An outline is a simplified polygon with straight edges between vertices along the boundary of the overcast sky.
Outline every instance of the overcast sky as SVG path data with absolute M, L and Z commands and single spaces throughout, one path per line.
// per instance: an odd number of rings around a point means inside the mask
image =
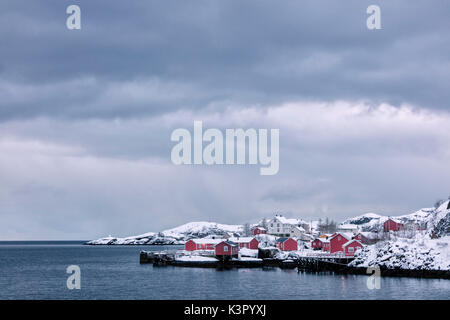
M 206 0 L 116 1 L 96 0 L 46 1 L 2 0 L 0 9 L 0 239 L 92 239 L 107 235 L 125 236 L 170 228 L 189 221 L 212 221 L 234 224 L 257 221 L 278 212 L 308 220 L 329 217 L 338 220 L 368 212 L 396 215 L 412 212 L 450 194 L 450 26 L 448 1 L 320 1 Z M 259 176 L 259 166 L 176 166 L 170 161 L 172 131 L 177 128 L 193 129 L 193 120 L 202 120 L 204 128 L 280 128 L 280 171 L 274 176 Z M 66 7 L 72 4 L 81 6 L 82 30 L 66 29 Z M 380 4 L 382 30 L 366 29 L 366 8 L 371 4 Z

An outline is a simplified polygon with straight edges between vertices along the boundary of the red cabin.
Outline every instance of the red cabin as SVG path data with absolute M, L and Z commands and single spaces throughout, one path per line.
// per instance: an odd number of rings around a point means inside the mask
M 384 232 L 397 231 L 403 230 L 404 228 L 404 224 L 399 221 L 389 218 L 386 222 L 385 220 L 383 227 L 384 227 Z
M 259 241 L 252 237 L 232 237 L 228 239 L 230 241 L 238 244 L 240 248 L 257 249 L 258 249 Z
M 311 245 L 313 249 L 318 250 L 329 251 L 330 249 L 330 241 L 325 238 L 318 238 L 314 240 L 313 240 Z
M 362 243 L 357 240 L 352 240 L 343 245 L 344 251 L 345 256 L 353 256 L 356 252 L 359 249 L 363 247 Z
M 330 253 L 338 252 L 342 252 L 343 250 L 343 245 L 352 239 L 351 238 L 349 235 L 345 235 L 341 233 L 336 233 L 330 240 Z
M 226 240 L 225 240 L 223 241 L 222 241 L 216 245 L 215 246 L 215 255 L 218 257 L 237 257 L 239 252 L 239 245 L 230 241 Z
M 276 240 L 276 247 L 283 251 L 297 251 L 298 249 L 298 245 L 297 241 L 292 238 L 280 238 Z
M 267 230 L 265 228 L 261 227 L 255 227 L 252 232 L 253 232 L 253 235 L 266 234 L 267 232 Z
M 365 235 L 360 232 L 360 233 L 357 234 L 354 238 L 354 239 L 359 241 L 364 244 L 368 244 L 369 242 L 369 238 L 365 236 Z
M 214 250 L 214 246 L 223 240 L 220 239 L 204 238 L 201 239 L 194 239 L 188 240 L 185 244 L 185 249 L 186 251 L 205 250 Z

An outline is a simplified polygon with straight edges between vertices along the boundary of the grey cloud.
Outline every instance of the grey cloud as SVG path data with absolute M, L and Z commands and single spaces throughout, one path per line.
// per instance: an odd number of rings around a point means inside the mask
M 366 9 L 371 1 L 348 1 L 344 3 L 307 1 L 226 1 L 169 1 L 141 2 L 79 1 L 83 16 L 83 26 L 81 31 L 68 31 L 65 27 L 65 8 L 71 1 L 41 2 L 3 1 L 0 19 L 3 49 L 0 54 L 2 86 L 33 86 L 40 92 L 44 83 L 51 88 L 22 105 L 21 93 L 8 95 L 1 102 L 1 119 L 36 116 L 99 117 L 113 118 L 159 114 L 176 109 L 202 109 L 214 102 L 257 103 L 263 107 L 269 104 L 298 99 L 328 100 L 369 98 L 375 102 L 389 102 L 397 105 L 406 102 L 432 108 L 448 108 L 449 64 L 449 24 L 446 14 L 449 5 L 440 1 L 418 1 L 413 4 L 406 1 L 382 2 L 382 31 L 368 31 L 365 27 Z M 147 81 L 154 78 L 163 83 L 179 83 L 180 87 L 173 87 L 173 94 L 187 86 L 194 88 L 194 94 L 181 101 L 176 99 L 162 103 L 130 101 L 126 104 L 114 105 L 114 97 L 104 100 L 105 88 L 125 86 L 131 81 Z M 91 87 L 70 84 L 85 78 L 96 79 Z M 119 101 L 128 99 L 125 91 Z M 163 90 L 160 95 L 168 94 Z
M 448 172 L 449 152 L 449 36 L 448 3 L 441 1 L 379 1 L 382 11 L 382 31 L 368 31 L 365 26 L 365 10 L 372 1 L 174 1 L 77 1 L 82 10 L 82 31 L 70 31 L 65 28 L 65 8 L 74 1 L 43 1 L 5 0 L 0 3 L 0 168 L 0 238 L 96 238 L 110 233 L 120 236 L 158 230 L 193 220 L 211 220 L 226 223 L 254 222 L 277 211 L 309 219 L 327 216 L 340 219 L 368 211 L 377 211 L 384 214 L 399 214 L 432 204 L 436 197 L 446 197 L 450 179 Z M 192 120 L 204 120 L 204 127 L 227 128 L 280 128 L 280 173 L 272 177 L 260 177 L 255 166 L 206 167 L 175 166 L 170 163 L 170 132 L 177 127 L 192 129 Z M 384 110 L 381 103 L 392 104 Z

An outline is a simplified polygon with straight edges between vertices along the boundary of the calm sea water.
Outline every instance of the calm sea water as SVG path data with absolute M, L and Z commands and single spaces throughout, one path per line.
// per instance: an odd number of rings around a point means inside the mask
M 450 280 L 402 278 L 382 278 L 380 290 L 369 290 L 366 285 L 367 276 L 347 275 L 349 276 L 299 273 L 295 270 L 267 269 L 236 269 L 219 271 L 215 269 L 168 267 L 154 267 L 148 264 L 139 264 L 139 250 L 163 250 L 162 246 L 83 246 L 81 242 L 0 242 L 0 299 L 450 299 Z M 66 282 L 68 275 L 65 268 L 70 265 L 78 265 L 81 270 L 81 290 L 67 290 Z M 174 249 L 174 245 L 166 248 Z

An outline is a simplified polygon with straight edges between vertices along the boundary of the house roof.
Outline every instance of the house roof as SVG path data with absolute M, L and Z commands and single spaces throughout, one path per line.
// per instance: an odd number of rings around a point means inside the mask
M 303 240 L 307 239 L 308 240 L 312 240 L 315 238 L 311 235 L 306 233 L 304 233 L 300 235 L 300 239 Z
M 252 240 L 256 238 L 252 237 L 231 237 L 227 240 L 237 243 L 248 243 L 252 241 Z
M 291 238 L 289 237 L 283 237 L 279 238 L 275 241 L 278 242 L 284 242 L 289 239 Z
M 364 245 L 359 241 L 355 239 L 350 241 L 349 241 L 342 246 L 345 247 L 354 242 L 356 242 L 362 246 Z
M 347 240 L 351 240 L 353 236 L 353 234 L 351 233 L 337 232 L 334 236 L 330 238 L 330 240 L 335 238 L 336 236 L 340 235 L 347 239 Z
M 223 240 L 219 242 L 220 243 L 215 244 L 215 247 L 220 244 L 223 243 L 224 243 L 231 246 L 238 246 L 238 244 L 234 242 L 227 240 Z
M 389 219 L 385 221 L 387 221 L 391 220 L 392 221 L 399 224 L 403 224 L 402 223 L 400 220 L 392 218 L 387 218 Z
M 320 238 L 327 238 L 332 236 L 332 234 L 323 234 L 318 237 Z
M 261 227 L 257 226 L 253 228 L 253 230 L 256 229 L 265 230 L 266 232 L 267 229 L 263 227 Z
M 372 232 L 358 232 L 356 235 L 360 234 L 367 238 L 371 237 L 373 235 Z
M 223 241 L 223 239 L 219 239 L 205 238 L 201 238 L 197 239 L 189 239 L 192 240 L 194 243 L 199 244 L 217 244 Z
M 307 222 L 303 220 L 299 219 L 291 218 L 287 218 L 281 215 L 278 215 L 273 218 L 279 221 L 283 224 L 297 225 L 302 224 L 307 224 Z

